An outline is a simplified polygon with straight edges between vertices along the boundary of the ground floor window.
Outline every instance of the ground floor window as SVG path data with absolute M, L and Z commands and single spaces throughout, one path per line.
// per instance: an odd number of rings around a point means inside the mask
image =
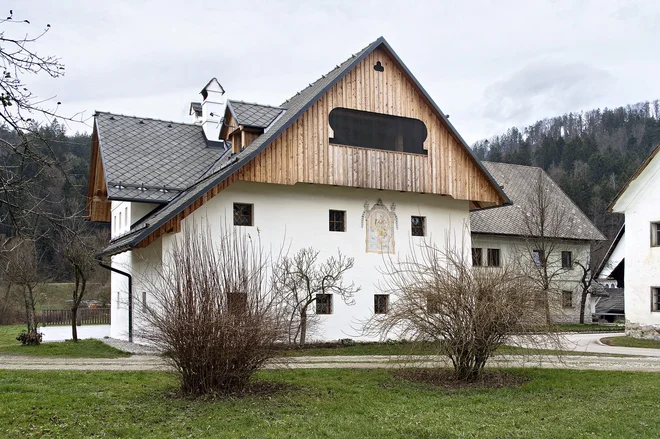
M 253 226 L 253 204 L 234 203 L 233 210 L 234 226 Z
M 573 295 L 572 291 L 562 291 L 562 306 L 565 308 L 569 308 L 573 307 Z
M 316 314 L 332 314 L 332 294 L 316 294 Z
M 651 300 L 652 308 L 651 307 L 652 312 L 660 312 L 660 287 L 652 287 L 651 290 L 652 296 Z
M 412 236 L 425 236 L 425 217 L 419 216 L 411 216 L 411 232 Z
M 482 248 L 472 248 L 472 265 L 475 266 L 481 266 L 482 264 L 482 257 L 483 251 L 482 253 Z
M 500 250 L 498 249 L 492 249 L 490 248 L 487 250 L 488 266 L 493 267 L 499 267 L 500 265 Z
M 388 311 L 389 299 L 389 295 L 377 294 L 374 297 L 374 310 L 375 314 L 386 314 Z

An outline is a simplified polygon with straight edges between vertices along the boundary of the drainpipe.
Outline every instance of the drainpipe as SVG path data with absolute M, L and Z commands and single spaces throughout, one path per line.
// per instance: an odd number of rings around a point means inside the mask
M 98 257 L 97 261 L 101 267 L 122 275 L 126 276 L 128 281 L 128 341 L 132 343 L 133 341 L 133 300 L 132 281 L 132 277 L 130 273 L 125 272 L 106 264 Z

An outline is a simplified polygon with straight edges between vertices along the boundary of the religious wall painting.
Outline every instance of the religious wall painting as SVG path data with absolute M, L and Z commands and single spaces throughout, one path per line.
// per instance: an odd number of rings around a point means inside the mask
M 395 228 L 398 228 L 398 219 L 395 210 L 396 206 L 393 202 L 389 209 L 383 203 L 379 198 L 374 206 L 369 207 L 369 203 L 365 201 L 361 224 L 365 228 L 366 238 L 366 253 L 392 254 L 395 253 Z

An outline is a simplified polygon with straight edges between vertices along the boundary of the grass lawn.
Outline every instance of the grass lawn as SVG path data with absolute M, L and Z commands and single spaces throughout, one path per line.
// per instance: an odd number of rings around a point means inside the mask
M 15 339 L 25 327 L 21 325 L 10 325 L 6 326 L 0 326 L 0 356 L 4 353 L 8 354 L 50 357 L 91 358 L 117 358 L 131 355 L 107 345 L 99 340 L 80 340 L 76 343 L 71 341 L 54 343 L 43 343 L 38 346 L 23 346 Z
M 624 325 L 611 326 L 607 325 L 587 324 L 558 324 L 560 325 L 555 325 L 555 329 L 559 332 L 589 332 L 587 333 L 596 332 L 623 332 L 625 329 Z
M 225 438 L 494 438 L 581 438 L 608 437 L 627 438 L 656 437 L 660 427 L 660 406 L 656 403 L 660 390 L 660 380 L 656 374 L 644 373 L 528 369 L 517 372 L 531 379 L 519 388 L 450 391 L 395 379 L 388 370 L 295 370 L 262 372 L 262 380 L 291 385 L 291 390 L 267 396 L 211 401 L 197 401 L 173 398 L 176 382 L 170 374 L 153 372 L 62 372 L 0 371 L 0 437 L 13 438 L 121 437 L 128 438 L 180 438 L 184 437 Z
M 651 348 L 655 348 L 660 349 L 660 341 L 655 340 L 641 339 L 625 336 L 618 337 L 612 337 L 602 338 L 601 341 L 605 344 L 612 346 L 630 347 Z

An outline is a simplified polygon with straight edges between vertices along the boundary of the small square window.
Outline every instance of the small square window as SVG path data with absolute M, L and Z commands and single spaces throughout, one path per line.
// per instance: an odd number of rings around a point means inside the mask
M 535 267 L 542 267 L 545 261 L 544 260 L 544 251 L 542 250 L 533 250 L 532 253 L 532 261 Z
M 499 267 L 500 265 L 500 249 L 495 249 L 489 248 L 487 251 L 487 262 L 489 267 Z
M 562 291 L 562 306 L 565 308 L 572 308 L 573 306 L 573 295 L 572 291 Z
M 570 251 L 563 251 L 561 252 L 562 264 L 562 268 L 564 268 L 571 269 L 573 265 L 572 258 L 572 252 Z
M 234 315 L 243 314 L 247 311 L 247 294 L 238 292 L 236 293 L 227 293 L 227 304 L 229 312 Z
M 482 259 L 483 253 L 482 248 L 472 248 L 472 265 L 475 266 L 482 266 L 483 264 L 483 257 Z
M 374 310 L 375 314 L 387 314 L 388 310 L 389 300 L 389 295 L 376 294 L 374 297 Z
M 654 312 L 660 312 L 660 287 L 652 287 L 651 290 L 651 311 Z
M 251 204 L 234 203 L 233 207 L 234 225 L 237 226 L 253 226 L 253 205 Z
M 316 294 L 316 314 L 332 314 L 332 294 Z
M 345 211 L 331 210 L 329 212 L 329 231 L 338 232 L 345 232 Z
M 651 246 L 656 247 L 660 246 L 660 222 L 653 222 L 655 223 L 651 223 Z
M 411 232 L 412 236 L 425 236 L 425 217 L 419 216 L 411 216 Z

